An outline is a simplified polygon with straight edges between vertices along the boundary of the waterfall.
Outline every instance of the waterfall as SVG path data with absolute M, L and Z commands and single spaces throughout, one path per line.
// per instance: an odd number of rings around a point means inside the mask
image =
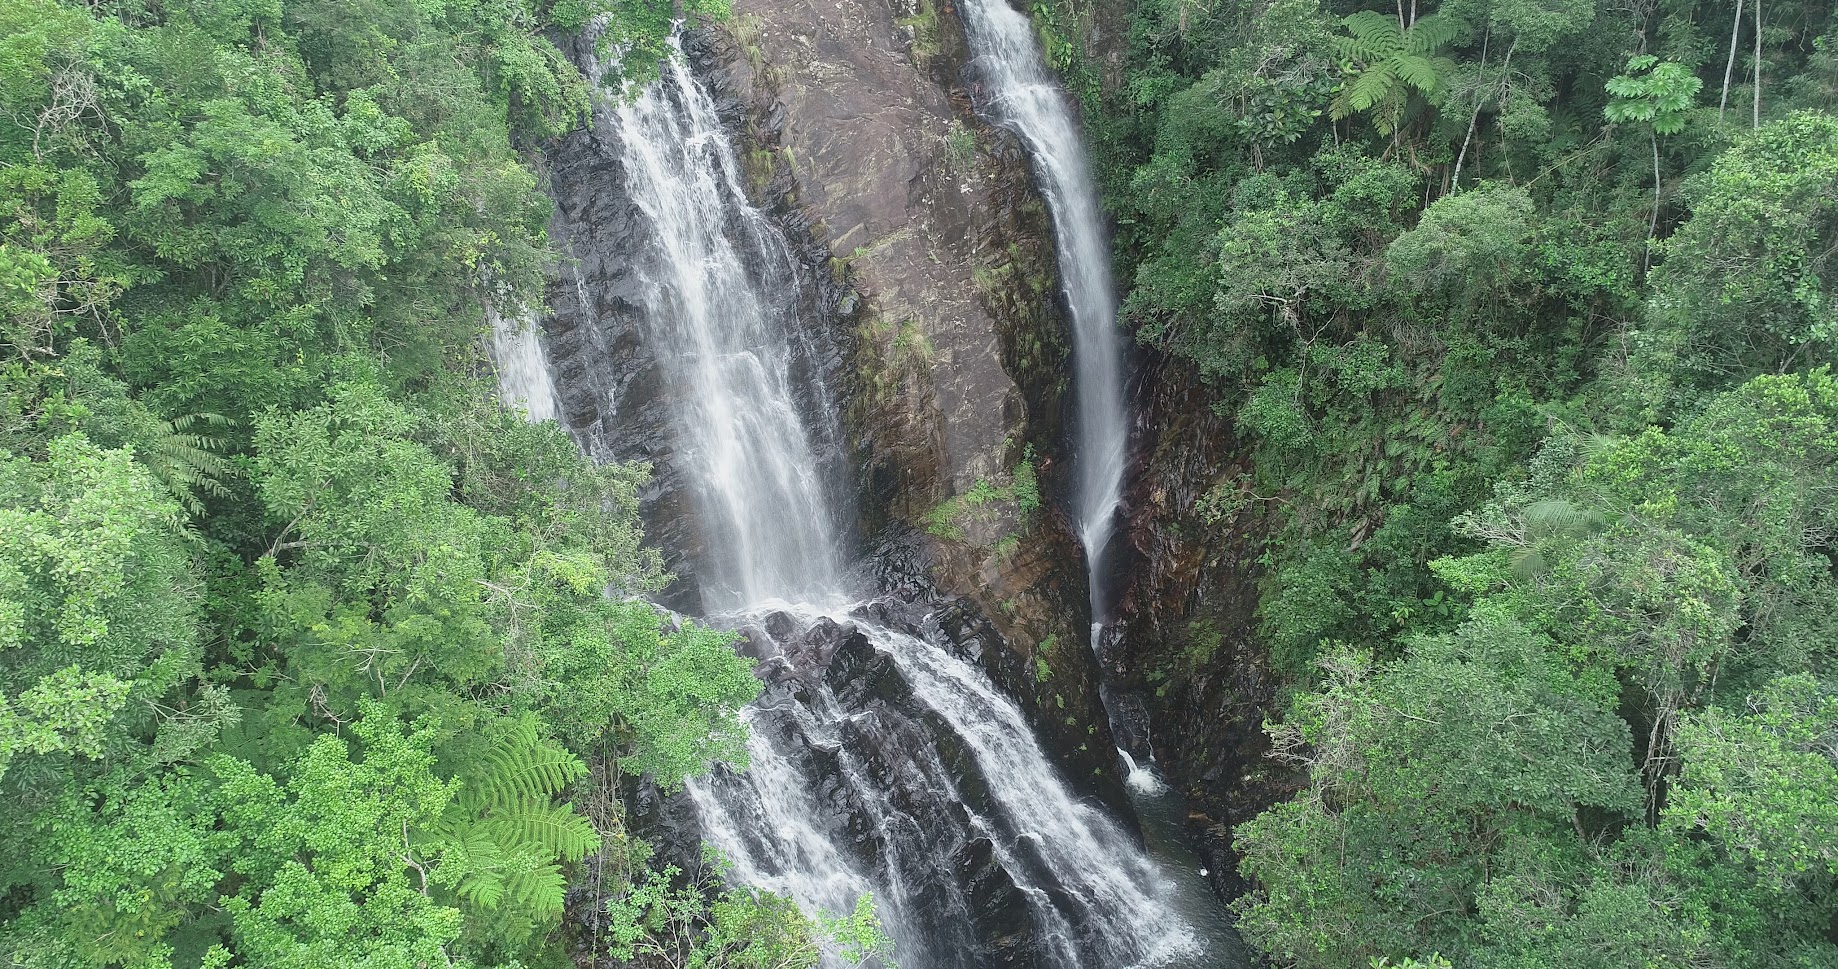
M 679 52 L 662 65 L 662 77 L 637 98 L 614 109 L 626 161 L 626 190 L 651 224 L 653 244 L 640 267 L 648 319 L 668 383 L 680 471 L 696 490 L 696 504 L 710 554 L 702 566 L 704 608 L 721 611 L 771 599 L 810 601 L 840 597 L 839 547 L 813 444 L 790 387 L 791 349 L 783 316 L 791 304 L 783 297 L 798 285 L 781 237 L 743 195 L 738 161 L 708 95 L 691 76 Z
M 603 190 L 623 194 L 637 215 L 582 236 L 641 283 L 580 303 L 587 315 L 568 324 L 598 326 L 596 312 L 635 315 L 637 336 L 583 340 L 573 331 L 563 390 L 603 415 L 590 433 L 617 435 L 624 413 L 603 388 L 641 382 L 665 412 L 669 448 L 659 452 L 685 488 L 697 544 L 684 550 L 698 577 L 706 620 L 737 629 L 767 689 L 745 716 L 751 728 L 747 771 L 716 770 L 658 809 L 667 836 L 704 838 L 728 857 L 730 879 L 788 895 L 810 914 L 844 914 L 871 891 L 905 969 L 975 969 L 994 965 L 1059 969 L 1219 965 L 1187 924 L 1177 892 L 1131 831 L 1068 779 L 1039 745 L 1021 711 L 980 669 L 933 604 L 862 596 L 851 588 L 848 537 L 819 456 L 841 438 L 809 343 L 816 322 L 800 319 L 801 270 L 784 237 L 746 198 L 735 153 L 711 100 L 677 48 L 662 64 L 661 77 L 634 99 L 601 98 L 591 150 L 617 162 L 618 181 Z M 523 365 L 501 362 L 507 394 L 531 401 L 555 397 L 511 388 Z M 582 370 L 580 347 L 602 347 L 594 359 Z M 588 46 L 576 54 L 597 75 Z
M 1073 107 L 1041 59 L 1030 19 L 1003 0 L 965 0 L 962 7 L 967 37 L 983 87 L 978 107 L 996 123 L 1015 133 L 1026 147 L 1039 188 L 1052 215 L 1059 272 L 1073 333 L 1075 419 L 1076 517 L 1087 559 L 1091 618 L 1091 647 L 1103 663 L 1104 632 L 1111 621 L 1114 591 L 1107 587 L 1107 555 L 1121 506 L 1129 428 L 1124 392 L 1125 361 L 1116 323 L 1117 305 L 1104 222 Z M 1184 836 L 1182 801 L 1155 772 L 1152 753 L 1144 742 L 1142 764 L 1124 746 L 1117 749 L 1146 840 L 1167 881 L 1168 918 L 1184 919 L 1208 965 L 1245 964 L 1241 947 Z M 1117 738 L 1128 736 L 1119 726 L 1115 688 L 1107 681 L 1100 689 Z
M 556 390 L 534 325 L 527 317 L 511 321 L 488 309 L 491 332 L 490 352 L 497 370 L 500 396 L 506 406 L 523 410 L 530 419 L 536 421 L 555 420 L 558 415 Z
M 1128 832 L 1096 805 L 1074 795 L 1037 743 L 1020 709 L 977 668 L 937 646 L 921 621 L 919 635 L 880 624 L 870 610 L 832 611 L 777 604 L 750 615 L 752 622 L 776 620 L 792 649 L 813 628 L 852 638 L 851 679 L 800 674 L 792 687 L 772 690 L 767 701 L 779 724 L 766 724 L 756 712 L 749 773 L 722 772 L 691 787 L 709 839 L 733 859 L 740 877 L 822 908 L 843 908 L 866 888 L 883 900 L 882 914 L 900 945 L 895 955 L 906 969 L 986 965 L 970 928 L 987 917 L 976 909 L 987 897 L 952 877 L 964 859 L 988 851 L 991 871 L 1031 919 L 1039 950 L 1027 965 L 1058 969 L 1167 966 L 1198 953 L 1195 934 L 1170 909 L 1170 886 Z M 833 845 L 856 825 L 826 831 L 811 820 L 826 818 L 821 792 L 833 783 L 846 788 L 845 800 L 860 803 L 855 840 L 873 844 L 871 866 L 855 862 Z M 897 708 L 884 707 L 885 698 L 857 695 L 865 678 L 899 695 Z M 925 793 L 934 803 L 906 808 L 889 795 Z M 793 692 L 807 695 L 802 703 L 787 702 Z M 835 760 L 818 767 L 796 762 Z
M 1107 621 L 1110 604 L 1104 584 L 1106 551 L 1112 538 L 1121 501 L 1129 427 L 1123 389 L 1124 369 L 1123 348 L 1116 330 L 1116 303 L 1109 248 L 1097 193 L 1079 136 L 1079 122 L 1063 91 L 1042 64 L 1029 18 L 1002 0 L 967 0 L 962 6 L 967 36 L 985 87 L 983 109 L 1024 141 L 1055 229 L 1059 273 L 1073 328 L 1075 418 L 1076 516 L 1088 561 L 1094 622 Z
M 1150 796 L 1158 796 L 1168 793 L 1168 787 L 1164 781 L 1146 766 L 1138 763 L 1128 750 L 1118 747 L 1117 751 L 1126 768 L 1126 784 L 1137 793 Z

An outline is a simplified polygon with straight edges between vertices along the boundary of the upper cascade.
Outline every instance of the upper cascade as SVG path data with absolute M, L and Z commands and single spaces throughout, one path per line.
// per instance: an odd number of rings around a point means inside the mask
M 643 301 L 666 380 L 680 468 L 692 486 L 708 555 L 701 565 L 703 607 L 722 613 L 769 600 L 834 601 L 843 597 L 838 532 L 826 495 L 819 458 L 792 389 L 791 321 L 777 318 L 795 312 L 796 268 L 781 235 L 745 197 L 736 156 L 710 97 L 691 75 L 678 46 L 662 65 L 662 76 L 636 98 L 615 107 L 625 161 L 626 190 L 650 223 L 653 243 L 638 254 Z
M 1015 132 L 1026 146 L 1054 223 L 1059 273 L 1073 325 L 1073 342 L 1077 486 L 1076 514 L 1091 573 L 1093 619 L 1106 621 L 1109 604 L 1102 580 L 1104 555 L 1113 535 L 1122 495 L 1129 428 L 1123 385 L 1125 372 L 1123 348 L 1116 329 L 1117 304 L 1108 243 L 1098 195 L 1079 135 L 1080 123 L 1064 92 L 1042 63 L 1030 19 L 1001 0 L 968 0 L 962 6 L 967 38 L 984 84 L 983 106 L 996 122 Z

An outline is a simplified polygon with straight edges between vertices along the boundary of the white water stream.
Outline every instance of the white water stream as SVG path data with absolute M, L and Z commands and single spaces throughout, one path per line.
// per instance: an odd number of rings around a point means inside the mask
M 978 104 L 993 121 L 1016 133 L 1028 150 L 1039 190 L 1052 214 L 1059 272 L 1073 331 L 1075 418 L 1076 515 L 1087 560 L 1091 614 L 1091 647 L 1103 662 L 1101 644 L 1106 625 L 1113 620 L 1114 590 L 1109 588 L 1109 550 L 1121 510 L 1129 431 L 1123 346 L 1116 324 L 1117 305 L 1106 227 L 1073 105 L 1042 61 L 1031 20 L 1004 0 L 963 0 L 960 8 L 979 76 L 986 85 Z M 1126 749 L 1118 748 L 1131 797 L 1153 853 L 1169 880 L 1172 917 L 1185 918 L 1198 943 L 1199 959 L 1193 965 L 1244 964 L 1241 947 L 1184 836 L 1183 803 L 1155 771 L 1151 752 L 1140 763 Z
M 1004 0 L 964 0 L 961 6 L 969 43 L 986 86 L 985 110 L 1022 139 L 1032 160 L 1037 184 L 1051 213 L 1055 232 L 1059 273 L 1073 327 L 1073 343 L 1077 487 L 1076 513 L 1091 575 L 1093 620 L 1107 621 L 1109 605 L 1103 585 L 1105 553 L 1113 536 L 1121 500 L 1129 430 L 1123 383 L 1125 374 L 1122 343 L 1116 327 L 1117 306 L 1105 222 L 1080 136 L 1078 120 L 1066 95 L 1042 63 L 1031 21 Z
M 487 311 L 491 327 L 491 355 L 497 369 L 500 396 L 506 406 L 520 409 L 533 421 L 555 420 L 558 414 L 557 395 L 536 328 L 528 318 L 507 319 L 493 311 Z
M 609 100 L 598 109 L 619 140 L 627 194 L 643 214 L 650 238 L 632 257 L 645 286 L 646 338 L 658 351 L 680 475 L 688 483 L 706 554 L 697 571 L 711 620 L 758 629 L 753 640 L 776 686 L 750 711 L 749 771 L 720 771 L 689 786 L 703 836 L 732 861 L 732 878 L 793 897 L 808 913 L 845 914 L 863 893 L 873 892 L 903 969 L 971 969 L 997 961 L 1048 969 L 1230 966 L 1172 878 L 1102 806 L 1078 794 L 1037 742 L 1020 709 L 975 666 L 947 651 L 943 635 L 915 635 L 861 617 L 870 605 L 853 606 L 838 518 L 827 496 L 814 443 L 829 434 L 797 401 L 827 401 L 823 388 L 795 385 L 796 302 L 781 291 L 798 284 L 781 236 L 741 191 L 738 162 L 712 102 L 678 53 L 665 63 L 662 78 L 630 103 Z M 1123 469 L 1120 350 L 1111 339 L 1109 351 L 1080 349 L 1080 370 L 1105 375 L 1092 402 L 1080 397 L 1085 539 L 1095 556 L 1109 540 Z M 500 324 L 493 335 L 505 396 L 538 418 L 554 415 L 556 397 L 532 331 Z M 1087 265 L 1061 265 L 1092 305 L 1079 324 L 1107 333 L 1113 326 L 1102 236 L 1081 160 L 1062 195 L 1085 206 Z M 856 632 L 856 679 L 831 683 L 808 643 Z M 1008 899 L 994 916 L 980 902 Z
M 658 356 L 667 376 L 680 470 L 696 489 L 708 556 L 701 569 L 703 605 L 716 612 L 766 600 L 829 601 L 839 597 L 839 544 L 810 437 L 790 387 L 790 351 L 782 293 L 797 286 L 780 238 L 765 217 L 745 201 L 738 162 L 710 99 L 678 55 L 664 62 L 662 79 L 614 111 L 624 150 L 626 190 L 652 224 L 656 246 L 641 269 L 653 342 L 669 349 Z

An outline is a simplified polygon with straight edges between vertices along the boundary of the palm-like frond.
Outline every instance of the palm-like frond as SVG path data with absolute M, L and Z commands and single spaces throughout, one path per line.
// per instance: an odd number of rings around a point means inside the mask
M 1600 512 L 1563 499 L 1543 499 L 1527 505 L 1524 513 L 1528 535 L 1536 539 L 1552 538 L 1571 539 L 1583 537 L 1604 526 L 1607 522 Z
M 1427 95 L 1433 92 L 1441 82 L 1441 74 L 1438 69 L 1439 65 L 1430 58 L 1415 54 L 1409 54 L 1396 59 L 1393 63 L 1397 79 Z
M 1370 11 L 1362 11 L 1344 18 L 1343 22 L 1351 35 L 1334 38 L 1335 52 L 1343 58 L 1364 63 L 1375 63 L 1397 55 L 1406 49 L 1406 38 L 1395 19 Z
M 587 767 L 569 752 L 541 743 L 532 721 L 519 722 L 483 760 L 479 768 L 463 777 L 461 800 L 476 811 L 499 809 L 532 800 L 546 800 L 586 773 Z
M 532 718 L 516 721 L 487 753 L 459 774 L 460 792 L 433 833 L 441 847 L 441 869 L 460 898 L 484 908 L 512 910 L 529 919 L 545 920 L 562 910 L 565 885 L 560 864 L 578 862 L 600 848 L 600 837 L 591 822 L 554 798 L 588 771 L 571 753 L 543 742 Z
M 1416 19 L 1403 39 L 1403 53 L 1417 55 L 1429 55 L 1460 39 L 1468 30 L 1467 24 L 1456 18 L 1440 14 L 1433 14 Z
M 575 813 L 566 805 L 530 801 L 497 811 L 475 825 L 503 847 L 530 850 L 545 857 L 561 857 L 570 862 L 578 861 L 599 847 L 599 836 L 587 819 Z
M 1366 71 L 1344 88 L 1332 107 L 1332 115 L 1337 121 L 1355 113 L 1368 111 L 1385 99 L 1399 79 L 1388 65 L 1380 65 Z
M 559 867 L 553 864 L 546 864 L 508 874 L 504 884 L 504 894 L 517 906 L 530 912 L 538 919 L 551 919 L 564 910 L 566 884 Z
M 1342 19 L 1349 34 L 1334 38 L 1334 49 L 1356 74 L 1330 105 L 1330 116 L 1338 122 L 1356 113 L 1373 111 L 1378 129 L 1387 135 L 1394 130 L 1406 107 L 1408 91 L 1414 90 L 1435 103 L 1443 81 L 1455 68 L 1452 61 L 1435 53 L 1463 35 L 1468 27 L 1458 19 L 1435 14 L 1418 19 L 1407 31 L 1394 19 L 1372 11 L 1362 11 Z
M 198 495 L 220 496 L 227 493 L 224 481 L 234 473 L 231 464 L 220 455 L 225 442 L 202 429 L 227 427 L 230 422 L 223 416 L 211 413 L 195 413 L 160 422 L 139 456 L 141 461 L 176 498 L 189 514 L 196 516 L 205 511 Z

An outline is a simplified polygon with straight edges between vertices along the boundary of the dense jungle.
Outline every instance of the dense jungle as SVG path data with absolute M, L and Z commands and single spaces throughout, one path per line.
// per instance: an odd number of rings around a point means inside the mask
M 1811 969 L 1838 965 L 1838 15 L 1820 0 L 261 0 L 0 0 L 0 964 L 18 969 L 577 967 L 584 969 L 1404 969 Z

